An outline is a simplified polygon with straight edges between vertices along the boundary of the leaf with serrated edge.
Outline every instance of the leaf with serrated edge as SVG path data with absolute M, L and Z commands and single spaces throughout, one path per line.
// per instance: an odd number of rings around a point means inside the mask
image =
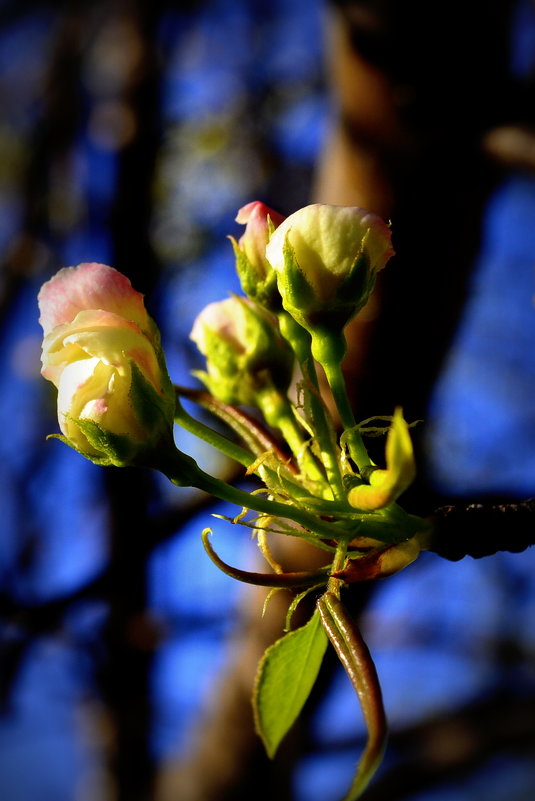
M 275 754 L 280 743 L 298 716 L 311 691 L 317 677 L 328 642 L 327 637 L 322 627 L 319 615 L 316 611 L 306 625 L 285 635 L 268 648 L 261 660 L 258 669 L 253 698 L 256 729 L 262 739 L 268 756 L 272 758 Z

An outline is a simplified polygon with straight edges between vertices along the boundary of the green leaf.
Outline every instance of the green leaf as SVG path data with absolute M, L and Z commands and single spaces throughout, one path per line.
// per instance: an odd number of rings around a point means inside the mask
M 274 756 L 281 741 L 295 721 L 310 693 L 317 677 L 328 642 L 327 637 L 322 627 L 319 615 L 316 611 L 307 624 L 285 635 L 268 648 L 260 662 L 255 685 L 253 700 L 256 727 L 270 758 Z

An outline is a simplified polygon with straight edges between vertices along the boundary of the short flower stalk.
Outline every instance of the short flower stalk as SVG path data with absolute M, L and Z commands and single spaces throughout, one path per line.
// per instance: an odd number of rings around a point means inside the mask
M 254 529 L 269 570 L 254 573 L 224 563 L 211 544 L 209 528 L 201 535 L 207 553 L 216 566 L 238 581 L 296 592 L 288 613 L 289 621 L 305 593 L 317 593 L 316 612 L 305 626 L 289 631 L 268 650 L 261 661 L 253 698 L 256 726 L 269 754 L 273 755 L 298 715 L 314 683 L 328 642 L 333 646 L 358 694 L 370 736 L 345 801 L 354 801 L 362 794 L 380 761 L 385 746 L 386 724 L 379 683 L 369 652 L 343 604 L 344 593 L 353 583 L 383 578 L 408 566 L 428 543 L 429 522 L 406 512 L 397 501 L 416 476 L 409 428 L 400 409 L 394 410 L 387 432 L 384 467 L 371 462 L 363 437 L 366 427 L 357 425 L 342 371 L 347 323 L 366 305 L 378 275 L 393 254 L 390 228 L 376 216 L 359 208 L 313 204 L 284 217 L 256 200 L 240 209 L 236 221 L 246 227 L 239 239 L 231 239 L 244 296 L 232 295 L 206 307 L 193 323 L 191 338 L 198 348 L 201 367 L 193 374 L 203 388 L 174 387 L 169 376 L 158 330 L 146 310 L 143 296 L 133 288 L 127 278 L 106 265 L 84 264 L 62 270 L 42 287 L 39 299 L 44 336 L 42 374 L 58 389 L 59 438 L 87 458 L 102 466 L 138 465 L 158 470 L 179 486 L 192 486 L 236 506 L 236 515 L 228 522 Z M 250 493 L 200 469 L 192 457 L 176 448 L 173 433 L 175 424 L 186 429 L 242 466 L 256 484 Z M 325 554 L 322 567 L 287 572 L 270 557 L 269 538 L 290 535 L 306 540 Z M 315 363 L 324 370 L 341 425 L 331 418 L 319 388 Z M 186 397 L 219 419 L 214 428 L 187 412 L 180 400 Z M 287 674 L 279 665 L 299 665 Z

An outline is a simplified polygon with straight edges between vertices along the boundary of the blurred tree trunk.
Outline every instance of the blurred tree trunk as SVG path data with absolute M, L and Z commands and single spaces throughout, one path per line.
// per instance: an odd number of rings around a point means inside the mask
M 157 635 L 148 612 L 148 583 L 147 569 L 152 540 L 149 506 L 153 485 L 149 472 L 133 469 L 109 470 L 106 474 L 106 485 L 110 500 L 110 563 L 111 581 L 110 614 L 107 629 L 107 664 L 101 679 L 114 734 L 110 771 L 116 786 L 116 801 L 146 801 L 152 797 L 155 767 L 151 743 L 152 725 L 151 671 Z M 117 83 L 116 97 L 102 99 L 102 103 L 115 104 L 115 119 L 119 166 L 116 193 L 110 221 L 114 252 L 114 266 L 129 277 L 136 288 L 146 293 L 156 285 L 159 268 L 151 243 L 150 229 L 153 201 L 155 164 L 160 142 L 160 77 L 156 47 L 156 33 L 161 11 L 160 2 L 148 4 L 138 0 L 130 0 L 110 7 L 108 16 L 101 24 L 100 36 L 107 38 L 101 49 L 111 57 L 110 67 L 116 71 L 109 77 Z

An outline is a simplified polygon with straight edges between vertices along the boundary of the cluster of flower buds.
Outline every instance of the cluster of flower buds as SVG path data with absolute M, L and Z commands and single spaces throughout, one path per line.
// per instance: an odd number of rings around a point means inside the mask
M 256 725 L 270 755 L 274 753 L 312 688 L 329 638 L 359 695 L 369 739 L 345 801 L 354 801 L 361 795 L 379 763 L 384 748 L 386 729 L 379 685 L 371 657 L 340 600 L 340 586 L 392 574 L 410 564 L 426 544 L 426 522 L 403 511 L 395 501 L 414 479 L 414 457 L 408 427 L 399 408 L 392 416 L 386 442 L 386 467 L 380 468 L 371 461 L 354 418 L 342 371 L 346 325 L 368 301 L 379 273 L 393 253 L 389 227 L 376 216 L 360 208 L 312 204 L 285 218 L 258 201 L 242 207 L 235 219 L 246 228 L 239 240 L 231 238 L 244 297 L 233 296 L 207 306 L 196 319 L 191 337 L 206 360 L 206 370 L 195 372 L 209 392 L 174 388 L 167 373 L 159 332 L 146 311 L 143 298 L 126 277 L 107 265 L 91 263 L 63 269 L 42 287 L 39 300 L 43 330 L 42 374 L 57 387 L 61 439 L 92 461 L 104 465 L 145 465 L 161 471 L 176 484 L 192 486 L 244 508 L 233 521 L 256 527 L 259 545 L 274 572 L 256 574 L 226 565 L 210 546 L 208 528 L 203 534 L 204 546 L 215 564 L 234 578 L 263 586 L 300 590 L 289 609 L 289 618 L 305 592 L 324 587 L 314 615 L 305 626 L 284 636 L 268 650 L 260 664 L 254 701 Z M 174 444 L 173 427 L 175 420 L 263 479 L 263 491 L 247 493 L 205 472 Z M 329 561 L 319 569 L 286 573 L 273 559 L 266 537 L 270 531 L 301 537 L 329 554 Z M 177 400 L 177 392 L 203 403 L 239 436 L 245 447 L 190 416 Z M 322 365 L 343 430 L 340 438 L 320 391 L 315 362 Z M 258 407 L 267 426 L 240 409 L 242 405 Z M 270 428 L 276 427 L 289 447 L 284 451 Z M 252 521 L 243 520 L 248 510 L 260 515 Z M 292 390 L 294 371 L 301 371 Z
M 343 332 L 348 322 L 367 303 L 378 273 L 393 254 L 390 229 L 379 217 L 360 208 L 313 204 L 285 217 L 257 200 L 240 209 L 236 220 L 246 228 L 239 240 L 231 238 L 244 297 L 232 296 L 205 308 L 195 322 L 191 336 L 206 360 L 206 370 L 196 373 L 213 397 L 226 405 L 259 407 L 268 425 L 280 428 L 310 489 L 320 497 L 343 501 L 349 507 L 366 513 L 390 506 L 414 478 L 414 464 L 411 442 L 401 412 L 395 413 L 387 443 L 386 470 L 372 466 L 349 408 L 340 367 L 345 348 Z M 146 462 L 147 454 L 171 443 L 176 402 L 175 391 L 168 376 L 158 330 L 146 311 L 142 295 L 133 289 L 128 279 L 107 265 L 92 263 L 62 270 L 43 286 L 38 299 L 44 332 L 42 373 L 58 388 L 58 416 L 64 441 L 99 464 L 123 465 Z M 311 357 L 323 366 L 342 420 L 346 446 L 353 465 L 334 436 L 334 428 L 319 398 Z M 303 373 L 301 411 L 294 406 L 288 394 L 297 357 Z
M 281 304 L 296 322 L 311 334 L 316 358 L 322 363 L 321 340 L 341 333 L 347 324 L 365 305 L 374 287 L 376 276 L 393 254 L 390 229 L 378 216 L 360 208 L 317 204 L 307 206 L 285 218 L 258 201 L 241 208 L 235 220 L 248 226 L 237 244 L 234 240 L 238 272 L 245 293 L 269 308 L 278 309 Z
M 292 347 L 300 362 L 304 361 L 299 341 L 306 337 L 312 354 L 337 386 L 336 399 L 340 399 L 339 367 L 345 351 L 344 328 L 367 302 L 375 284 L 376 277 L 393 254 L 390 229 L 379 217 L 361 208 L 314 204 L 301 209 L 286 218 L 257 200 L 239 210 L 236 220 L 247 227 L 238 241 L 232 238 L 238 273 L 246 298 L 235 297 L 208 306 L 197 319 L 191 336 L 206 359 L 208 371 L 197 373 L 212 395 L 224 402 L 262 407 L 265 386 L 275 386 L 281 392 L 286 392 L 292 371 Z M 347 494 L 350 505 L 365 511 L 383 508 L 392 503 L 414 478 L 414 461 L 407 426 L 399 410 L 394 417 L 387 445 L 387 470 L 367 469 L 365 478 Z M 277 329 L 277 318 L 284 336 L 291 344 L 291 349 Z M 354 421 L 346 416 L 345 425 L 354 428 Z

